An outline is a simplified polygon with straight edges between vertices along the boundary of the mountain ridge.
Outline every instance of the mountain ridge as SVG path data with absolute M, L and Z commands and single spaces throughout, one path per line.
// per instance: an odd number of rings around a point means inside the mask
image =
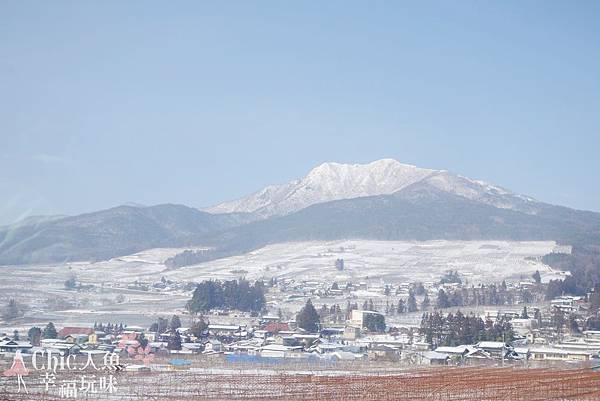
M 292 241 L 343 239 L 414 240 L 446 239 L 465 240 L 485 239 L 512 240 L 554 240 L 565 244 L 600 243 L 600 213 L 576 210 L 544 203 L 497 186 L 441 170 L 420 169 L 388 158 L 365 165 L 345 165 L 337 163 L 325 163 L 315 168 L 305 177 L 280 186 L 271 186 L 222 210 L 237 210 L 231 213 L 211 213 L 181 205 L 123 206 L 75 216 L 35 218 L 7 227 L 0 227 L 0 264 L 30 264 L 109 259 L 157 247 L 210 247 L 212 251 L 202 253 L 201 258 L 209 260 L 246 252 L 272 243 Z
M 235 200 L 221 203 L 203 210 L 212 213 L 227 213 L 236 212 L 253 213 L 263 218 L 287 215 L 312 205 L 329 201 L 379 195 L 387 195 L 398 192 L 415 183 L 426 181 L 444 191 L 457 194 L 469 199 L 503 208 L 512 208 L 529 213 L 535 213 L 534 199 L 479 180 L 475 180 L 443 170 L 428 169 L 401 163 L 394 159 L 381 159 L 367 164 L 346 164 L 331 162 L 324 163 L 314 168 L 303 178 L 279 185 L 270 185 L 248 196 Z

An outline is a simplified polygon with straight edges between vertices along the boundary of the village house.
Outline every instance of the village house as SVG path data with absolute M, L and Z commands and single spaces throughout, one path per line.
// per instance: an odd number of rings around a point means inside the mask
M 15 353 L 16 351 L 20 351 L 23 353 L 27 353 L 31 351 L 33 347 L 33 345 L 26 341 L 17 341 L 10 339 L 6 340 L 0 341 L 0 352 L 4 352 Z
M 41 339 L 41 346 L 45 351 L 58 353 L 60 355 L 64 356 L 76 354 L 80 353 L 81 349 L 81 346 L 73 343 L 70 343 L 60 339 Z
M 378 344 L 367 348 L 367 355 L 369 359 L 375 360 L 398 361 L 400 360 L 400 350 L 397 348 L 382 344 Z
M 216 339 L 210 339 L 204 343 L 204 353 L 218 353 L 222 351 L 222 342 Z
M 365 318 L 370 315 L 384 316 L 380 313 L 375 311 L 361 310 L 352 310 L 349 322 L 349 326 L 357 327 L 361 329 L 365 329 Z
M 578 312 L 581 306 L 584 302 L 583 297 L 577 296 L 561 296 L 550 301 L 552 307 L 557 308 L 566 313 L 571 313 Z
M 463 360 L 466 356 L 470 350 L 468 345 L 460 345 L 458 346 L 441 346 L 436 348 L 435 351 L 439 353 L 446 354 L 448 355 L 451 361 L 455 362 L 459 362 Z
M 73 340 L 77 338 L 77 335 L 86 335 L 86 342 L 89 335 L 94 333 L 94 329 L 87 327 L 72 327 L 66 326 L 61 329 L 58 333 L 58 338 L 63 339 L 69 336 Z
M 269 344 L 260 348 L 260 356 L 264 357 L 275 358 L 293 358 L 302 357 L 303 346 L 289 346 L 277 344 Z
M 587 361 L 591 359 L 594 354 L 593 352 L 582 350 L 575 350 L 552 347 L 538 347 L 534 348 L 530 348 L 529 351 L 530 359 L 534 361 Z
M 450 358 L 447 354 L 434 351 L 427 351 L 423 352 L 416 353 L 413 357 L 413 361 L 418 364 L 425 365 L 446 365 Z

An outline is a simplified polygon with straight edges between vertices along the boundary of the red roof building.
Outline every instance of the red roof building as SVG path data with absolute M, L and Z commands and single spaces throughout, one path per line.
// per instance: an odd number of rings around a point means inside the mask
M 81 327 L 63 327 L 58 333 L 58 337 L 63 339 L 67 336 L 70 335 L 74 336 L 78 334 L 82 334 L 89 335 L 93 333 L 95 331 L 91 328 Z
M 274 322 L 270 322 L 264 326 L 264 330 L 268 331 L 267 332 L 275 334 L 281 331 L 289 331 L 290 329 L 287 323 Z

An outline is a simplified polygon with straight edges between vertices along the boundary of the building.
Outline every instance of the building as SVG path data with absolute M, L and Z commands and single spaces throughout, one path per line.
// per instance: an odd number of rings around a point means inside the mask
M 8 352 L 13 353 L 17 351 L 21 351 L 22 353 L 26 353 L 30 352 L 33 347 L 29 342 L 25 342 L 12 340 L 5 340 L 0 342 L 0 352 Z
M 513 318 L 510 322 L 514 331 L 521 335 L 526 335 L 530 332 L 538 327 L 538 323 L 537 319 L 531 319 Z
M 260 348 L 260 356 L 264 357 L 277 358 L 295 358 L 302 357 L 303 346 L 288 346 L 276 344 L 270 344 Z
M 66 326 L 68 327 L 63 327 L 58 333 L 58 338 L 63 339 L 64 339 L 68 336 L 72 336 L 74 338 L 78 335 L 85 335 L 86 337 L 95 332 L 94 331 L 93 329 L 88 327 L 70 327 Z
M 349 325 L 363 329 L 365 328 L 365 318 L 370 315 L 384 316 L 381 313 L 373 311 L 361 310 L 352 310 Z
M 589 361 L 594 353 L 589 351 L 581 350 L 564 349 L 553 347 L 536 347 L 529 350 L 530 359 L 536 361 Z

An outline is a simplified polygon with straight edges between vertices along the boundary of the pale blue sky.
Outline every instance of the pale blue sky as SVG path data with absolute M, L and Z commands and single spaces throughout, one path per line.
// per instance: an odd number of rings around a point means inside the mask
M 548 202 L 600 211 L 600 157 L 600 1 L 414 1 L 189 2 L 111 1 L 0 1 L 0 225 L 29 214 L 73 214 L 132 202 L 151 204 L 170 202 L 200 207 L 248 194 L 266 185 L 298 178 L 322 161 L 363 162 L 388 157 L 423 167 L 447 169 L 474 178 L 483 179 Z

